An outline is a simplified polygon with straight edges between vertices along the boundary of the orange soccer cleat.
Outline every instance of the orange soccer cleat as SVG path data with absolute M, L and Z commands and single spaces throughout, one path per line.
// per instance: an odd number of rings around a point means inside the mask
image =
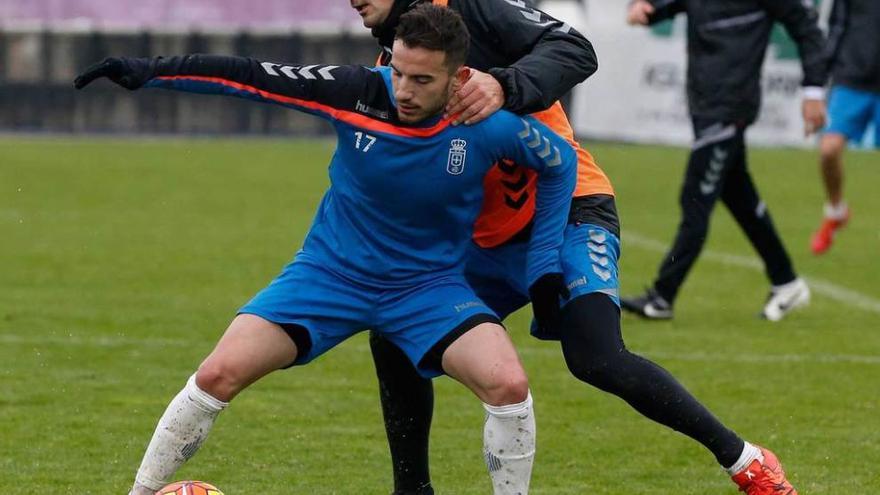
M 758 447 L 761 455 L 753 461 L 743 470 L 732 476 L 732 480 L 739 486 L 739 490 L 749 495 L 798 495 L 796 491 L 786 478 L 783 469 L 776 456 L 770 451 L 762 447 Z
M 814 234 L 811 241 L 811 249 L 814 255 L 820 255 L 826 252 L 831 247 L 835 235 L 837 231 L 845 226 L 849 220 L 850 214 L 847 208 L 845 216 L 838 219 L 826 217 L 824 218 L 820 227 Z

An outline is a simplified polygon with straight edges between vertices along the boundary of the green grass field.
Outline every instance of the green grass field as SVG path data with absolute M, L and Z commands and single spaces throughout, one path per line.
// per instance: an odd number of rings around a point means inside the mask
M 214 343 L 240 305 L 270 280 L 297 250 L 327 181 L 325 167 L 333 148 L 329 141 L 217 140 L 24 139 L 0 138 L 0 494 L 125 494 L 160 413 Z M 751 249 L 722 206 L 714 217 L 708 248 L 684 287 L 672 323 L 647 323 L 625 316 L 623 326 L 629 347 L 668 368 L 733 430 L 776 451 L 801 494 L 880 494 L 880 219 L 880 153 L 847 154 L 847 194 L 855 216 L 830 253 L 818 259 L 808 253 L 808 238 L 819 219 L 822 198 L 814 152 L 786 150 L 753 150 L 750 166 L 800 272 L 814 283 L 813 305 L 775 325 L 755 318 L 769 288 Z M 362 333 L 310 366 L 274 374 L 241 395 L 217 423 L 209 441 L 177 477 L 212 480 L 229 494 L 388 494 L 391 490 L 390 466 L 366 337 Z M 536 341 L 527 336 L 527 310 L 506 321 L 531 376 L 539 427 L 539 449 L 532 485 L 534 494 L 737 494 L 706 449 L 683 436 L 645 420 L 618 399 L 583 385 L 568 374 L 556 344 Z M 677 195 L 686 149 L 596 144 L 590 147 L 616 184 L 623 227 L 622 292 L 638 292 L 650 281 L 678 221 Z M 432 441 L 432 469 L 438 494 L 488 494 L 490 490 L 480 451 L 483 414 L 477 399 L 445 377 L 436 382 L 437 404 Z

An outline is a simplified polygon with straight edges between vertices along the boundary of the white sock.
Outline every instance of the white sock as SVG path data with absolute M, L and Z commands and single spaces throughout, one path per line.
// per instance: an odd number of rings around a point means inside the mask
M 732 476 L 744 470 L 756 459 L 759 459 L 763 463 L 763 456 L 759 448 L 748 442 L 744 442 L 744 447 L 742 452 L 737 461 L 730 467 L 725 469 L 730 476 Z
M 194 455 L 207 436 L 217 416 L 229 404 L 213 397 L 199 388 L 196 383 L 195 374 L 190 377 L 185 386 L 173 399 L 160 419 L 137 473 L 135 484 L 131 493 L 135 494 L 146 493 L 153 493 L 168 484 L 171 478 L 183 463 Z
M 841 201 L 837 204 L 825 203 L 824 206 L 823 211 L 826 218 L 833 220 L 842 220 L 847 217 L 848 211 L 848 206 L 845 201 Z
M 488 414 L 484 427 L 484 454 L 492 481 L 495 495 L 527 495 L 534 460 L 536 440 L 536 427 L 530 392 L 525 401 L 517 404 L 502 406 L 483 405 Z

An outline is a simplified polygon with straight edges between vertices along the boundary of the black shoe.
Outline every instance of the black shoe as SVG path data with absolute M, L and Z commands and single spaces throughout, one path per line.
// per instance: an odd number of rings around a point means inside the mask
M 627 298 L 621 297 L 620 300 L 622 309 L 646 319 L 659 320 L 667 320 L 673 318 L 672 306 L 652 288 L 649 288 L 644 295 L 635 297 Z

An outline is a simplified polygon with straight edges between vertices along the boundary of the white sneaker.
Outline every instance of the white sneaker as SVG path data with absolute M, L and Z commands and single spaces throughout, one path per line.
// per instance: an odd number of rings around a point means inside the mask
M 783 285 L 773 286 L 761 315 L 764 318 L 771 321 L 780 321 L 790 310 L 800 307 L 808 305 L 810 300 L 810 291 L 808 286 L 802 278 L 797 278 L 793 281 Z

